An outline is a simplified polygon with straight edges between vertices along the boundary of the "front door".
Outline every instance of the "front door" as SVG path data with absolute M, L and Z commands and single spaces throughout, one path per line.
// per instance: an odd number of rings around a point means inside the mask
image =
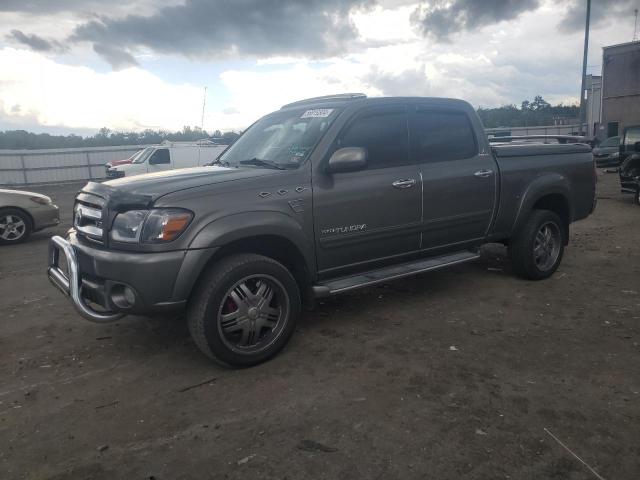
M 454 247 L 485 237 L 491 221 L 496 198 L 497 164 L 490 153 L 480 151 L 468 114 L 463 109 L 445 109 L 418 105 L 413 107 L 410 115 L 412 152 L 421 169 L 423 185 L 423 223 L 421 247 L 425 249 L 440 247 Z
M 321 277 L 333 276 L 370 268 L 374 262 L 399 256 L 418 249 L 420 241 L 421 197 L 420 174 L 418 167 L 409 160 L 408 121 L 405 105 L 370 108 L 359 112 L 342 130 L 329 154 L 342 147 L 361 147 L 367 149 L 368 161 L 366 169 L 354 172 L 314 175 L 314 220 L 318 269 Z

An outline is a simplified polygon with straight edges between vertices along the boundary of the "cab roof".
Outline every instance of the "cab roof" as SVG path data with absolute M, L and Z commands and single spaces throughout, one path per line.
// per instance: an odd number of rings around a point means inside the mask
M 369 98 L 365 93 L 347 93 L 341 94 L 322 96 L 309 98 L 283 105 L 280 110 L 304 107 L 317 108 L 340 107 L 355 105 L 383 105 L 391 103 L 405 102 L 410 103 L 418 102 L 431 104 L 435 106 L 452 106 L 472 108 L 468 102 L 459 99 L 436 97 L 377 97 Z

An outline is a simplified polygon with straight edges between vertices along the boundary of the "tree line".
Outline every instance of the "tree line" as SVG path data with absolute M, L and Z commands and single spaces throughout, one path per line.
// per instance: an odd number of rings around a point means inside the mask
M 560 104 L 553 106 L 543 99 L 543 97 L 538 95 L 531 101 L 527 100 L 523 101 L 519 107 L 515 105 L 508 105 L 495 108 L 479 108 L 477 111 L 482 121 L 485 128 L 508 127 L 518 127 L 537 126 L 561 124 L 575 124 L 579 123 L 579 106 L 573 105 L 566 105 Z
M 173 141 L 194 141 L 204 139 L 227 145 L 234 142 L 240 134 L 232 131 L 223 133 L 217 130 L 210 134 L 199 127 L 184 126 L 181 131 L 175 132 L 148 129 L 140 132 L 131 132 L 113 131 L 107 128 L 101 128 L 95 135 L 83 137 L 75 134 L 65 135 L 52 135 L 45 133 L 38 134 L 21 130 L 9 130 L 0 132 L 0 149 L 28 149 L 71 148 L 158 144 L 166 140 Z M 524 100 L 519 107 L 513 104 L 494 108 L 479 108 L 477 112 L 486 128 L 552 125 L 559 123 L 578 123 L 579 107 L 574 105 L 551 105 L 538 95 L 532 101 Z
M 113 131 L 107 128 L 101 128 L 95 135 L 83 137 L 75 134 L 63 135 L 53 135 L 46 133 L 35 133 L 22 130 L 14 130 L 0 131 L 0 149 L 39 149 L 72 148 L 159 144 L 166 140 L 171 141 L 195 141 L 205 139 L 221 144 L 227 145 L 236 140 L 240 134 L 232 131 L 223 133 L 218 129 L 210 134 L 199 127 L 184 126 L 181 131 L 171 132 L 163 130 L 153 130 L 149 129 L 138 132 L 129 132 Z

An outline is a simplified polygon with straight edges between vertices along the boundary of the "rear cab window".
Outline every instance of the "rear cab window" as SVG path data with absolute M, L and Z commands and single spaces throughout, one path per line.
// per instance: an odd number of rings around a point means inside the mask
M 418 163 L 451 161 L 472 158 L 478 154 L 478 144 L 473 127 L 466 112 L 460 110 L 431 108 L 427 106 L 417 106 L 412 113 L 410 133 L 414 155 Z

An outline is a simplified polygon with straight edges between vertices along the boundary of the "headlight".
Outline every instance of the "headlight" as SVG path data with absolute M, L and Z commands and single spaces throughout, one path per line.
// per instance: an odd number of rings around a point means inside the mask
M 52 202 L 51 198 L 47 197 L 30 197 L 30 200 L 38 204 L 43 205 L 48 205 L 52 203 Z
M 137 243 L 159 243 L 173 241 L 186 229 L 194 215 L 190 211 L 179 209 L 157 209 L 153 210 L 133 210 L 118 214 L 115 219 L 111 231 L 111 239 L 118 242 Z
M 611 154 L 610 157 L 611 158 L 615 158 L 619 157 L 620 153 L 619 155 L 619 152 L 615 152 Z
M 179 209 L 159 209 L 157 210 L 152 210 L 147 218 L 143 228 L 141 241 L 144 243 L 155 243 L 168 242 L 177 238 L 186 228 L 194 215 L 190 211 Z
M 111 239 L 115 241 L 133 243 L 139 242 L 142 229 L 142 225 L 148 212 L 145 210 L 131 210 L 117 215 L 114 221 L 111 231 Z

